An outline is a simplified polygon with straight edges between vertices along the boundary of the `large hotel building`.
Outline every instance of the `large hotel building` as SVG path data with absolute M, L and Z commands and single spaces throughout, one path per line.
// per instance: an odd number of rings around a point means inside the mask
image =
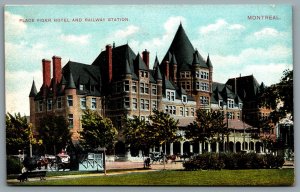
M 195 111 L 199 108 L 211 110 L 221 110 L 225 117 L 225 121 L 231 132 L 228 145 L 230 151 L 237 152 L 244 150 L 260 152 L 265 150 L 260 139 L 255 139 L 249 134 L 257 129 L 257 123 L 260 118 L 267 118 L 272 110 L 258 106 L 257 99 L 259 92 L 265 86 L 259 84 L 253 75 L 247 76 L 239 76 L 229 79 L 224 83 L 213 82 L 214 68 L 209 55 L 205 58 L 194 48 L 181 23 L 170 46 L 161 62 L 156 56 L 152 70 L 150 67 L 149 52 L 146 48 L 141 54 L 135 54 L 128 44 L 117 46 L 107 44 L 105 50 L 101 52 L 91 64 L 86 64 L 70 61 L 62 67 L 61 58 L 57 56 L 52 56 L 52 60 L 42 59 L 43 79 L 42 87 L 37 91 L 34 81 L 29 95 L 30 105 L 30 121 L 35 128 L 38 124 L 39 119 L 48 114 L 62 115 L 68 120 L 73 142 L 79 139 L 78 131 L 82 129 L 81 122 L 81 117 L 83 110 L 88 109 L 97 111 L 102 115 L 111 119 L 116 127 L 121 127 L 123 116 L 131 117 L 136 116 L 146 120 L 155 108 L 170 114 L 174 118 L 179 120 L 179 126 L 183 128 L 195 120 Z M 223 151 L 222 143 L 196 143 L 185 140 L 167 144 L 167 154 L 182 154 L 186 152 L 202 153 L 204 151 Z M 124 140 L 121 135 L 115 146 L 115 153 L 122 156 L 126 153 Z M 272 138 L 276 137 L 273 129 L 268 133 Z M 137 152 L 132 150 L 131 155 L 136 156 Z M 149 150 L 163 150 L 159 147 Z M 52 78 L 51 75 L 51 61 L 52 63 Z

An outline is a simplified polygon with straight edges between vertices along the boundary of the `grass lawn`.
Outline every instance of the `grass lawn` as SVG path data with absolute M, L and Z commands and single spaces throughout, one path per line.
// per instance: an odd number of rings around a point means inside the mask
M 15 183 L 12 185 L 103 185 L 101 186 L 118 185 L 125 186 L 132 185 L 169 185 L 174 186 L 178 185 L 183 186 L 191 185 L 198 186 L 253 186 L 257 185 L 264 186 L 289 186 L 294 184 L 294 169 L 262 169 L 260 170 L 232 170 L 210 171 L 161 171 L 151 172 L 133 173 L 118 175 L 110 175 L 93 177 L 70 178 L 66 179 L 55 179 L 51 180 L 49 176 L 47 181 L 36 181 L 20 183 Z

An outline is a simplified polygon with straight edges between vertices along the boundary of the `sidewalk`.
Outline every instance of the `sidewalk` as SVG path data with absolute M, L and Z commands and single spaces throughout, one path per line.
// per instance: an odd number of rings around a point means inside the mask
M 144 162 L 106 162 L 107 170 L 123 170 L 116 172 L 108 173 L 105 175 L 102 173 L 81 174 L 77 175 L 66 175 L 58 176 L 46 177 L 46 180 L 66 179 L 71 178 L 89 177 L 104 176 L 119 175 L 124 174 L 135 173 L 148 172 L 159 171 L 164 169 L 164 165 L 159 163 L 156 163 L 152 164 L 150 169 L 143 169 L 144 164 L 142 163 Z M 168 170 L 178 170 L 183 169 L 182 164 L 181 162 L 177 163 L 167 163 L 165 167 L 167 171 Z M 13 185 L 13 183 L 19 183 L 19 180 L 15 179 L 9 179 L 8 178 L 7 183 Z M 37 178 L 28 178 L 29 182 L 32 181 L 38 181 L 41 179 Z

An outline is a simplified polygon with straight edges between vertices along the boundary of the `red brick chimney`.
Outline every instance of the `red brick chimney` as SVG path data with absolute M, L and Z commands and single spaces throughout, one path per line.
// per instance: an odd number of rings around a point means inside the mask
M 107 66 L 108 72 L 107 70 L 108 74 L 108 82 L 110 83 L 112 80 L 112 47 L 109 43 L 109 45 L 106 45 L 106 54 Z
M 142 56 L 143 60 L 149 70 L 149 53 L 146 48 L 145 51 L 142 52 Z
M 168 80 L 169 80 L 169 61 L 165 61 L 165 75 Z
M 50 86 L 51 78 L 50 71 L 51 73 L 51 61 L 49 60 L 44 59 L 42 60 L 43 74 L 43 85 L 48 87 Z
M 51 66 L 51 61 L 49 60 L 44 59 L 42 60 L 43 76 L 43 97 L 45 98 L 47 94 L 47 89 L 49 88 L 51 81 L 51 68 L 50 64 Z
M 61 57 L 55 56 L 52 57 L 53 65 L 53 78 L 55 83 L 59 83 L 61 80 L 61 74 L 62 76 L 61 69 Z

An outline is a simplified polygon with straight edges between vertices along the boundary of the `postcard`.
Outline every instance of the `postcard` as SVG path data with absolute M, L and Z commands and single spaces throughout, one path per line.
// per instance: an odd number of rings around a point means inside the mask
M 154 186 L 290 186 L 294 184 L 293 70 L 292 5 L 267 5 L 174 5 L 5 5 L 5 72 L 7 185 L 39 185 Z

